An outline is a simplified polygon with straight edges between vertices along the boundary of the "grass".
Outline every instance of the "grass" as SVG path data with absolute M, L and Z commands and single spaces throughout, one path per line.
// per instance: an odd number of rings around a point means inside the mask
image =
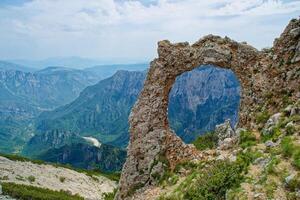
M 284 157 L 288 158 L 292 156 L 294 151 L 294 146 L 292 142 L 292 138 L 290 137 L 284 137 L 281 143 L 281 147 L 282 153 Z
M 256 138 L 254 134 L 250 131 L 246 130 L 245 131 L 241 131 L 240 135 L 240 139 L 239 143 L 242 148 L 244 149 L 251 146 L 255 145 L 257 142 L 256 143 Z
M 298 146 L 299 147 L 295 147 L 295 151 L 293 155 L 293 160 L 292 164 L 299 170 L 300 170 L 300 147 Z
M 270 116 L 270 114 L 266 111 L 265 111 L 258 113 L 256 116 L 256 122 L 259 124 L 265 124 L 269 118 Z
M 175 190 L 171 195 L 166 196 L 162 196 L 158 199 L 163 200 L 181 200 L 185 199 L 194 200 L 221 200 L 225 199 L 226 191 L 233 188 L 238 187 L 243 178 L 242 171 L 243 173 L 243 168 L 240 164 L 236 162 L 232 163 L 228 161 L 213 161 L 215 162 L 200 163 L 196 166 L 197 165 L 186 165 L 181 167 L 191 167 L 192 172 L 187 177 Z
M 209 133 L 207 133 L 198 137 L 193 143 L 198 150 L 202 150 L 211 149 L 215 148 L 217 145 L 218 140 L 218 136 L 215 133 L 211 132 Z
M 47 189 L 36 187 L 11 183 L 3 182 L 5 183 L 1 183 L 2 187 L 3 193 L 12 197 L 15 198 L 23 200 L 74 200 L 82 200 L 85 199 L 77 195 L 72 195 L 65 191 L 55 191 Z
M 106 200 L 114 200 L 115 194 L 116 196 L 117 189 L 114 189 L 114 191 L 109 193 L 104 193 L 103 195 L 103 199 Z

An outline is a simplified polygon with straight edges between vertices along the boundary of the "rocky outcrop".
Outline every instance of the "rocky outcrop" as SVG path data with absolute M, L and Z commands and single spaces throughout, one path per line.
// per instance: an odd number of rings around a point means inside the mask
M 238 137 L 236 133 L 232 128 L 230 122 L 230 120 L 226 120 L 224 123 L 216 126 L 215 133 L 218 137 L 218 148 L 222 150 L 228 149 L 232 147 L 238 141 Z
M 56 191 L 60 191 L 61 190 L 66 191 L 73 195 L 77 194 L 82 197 L 86 199 L 95 200 L 103 199 L 102 195 L 105 193 L 112 192 L 116 186 L 116 182 L 109 179 L 103 176 L 95 175 L 90 176 L 84 173 L 82 173 L 69 169 L 63 167 L 53 166 L 49 164 L 38 164 L 27 161 L 14 161 L 0 156 L 0 178 L 1 182 L 6 182 L 44 188 Z M 32 176 L 32 179 L 27 178 Z M 0 194 L 0 200 L 1 198 L 1 192 Z
M 239 126 L 248 127 L 253 127 L 255 119 L 254 112 L 260 106 L 264 106 L 270 109 L 279 109 L 284 103 L 277 100 L 269 101 L 270 96 L 264 94 L 271 92 L 275 96 L 281 92 L 277 89 L 284 87 L 286 92 L 292 98 L 297 98 L 299 91 L 299 81 L 297 71 L 300 67 L 299 62 L 291 59 L 297 56 L 297 46 L 299 42 L 299 35 L 294 33 L 294 29 L 300 27 L 300 20 L 292 20 L 283 33 L 280 38 L 275 41 L 272 51 L 267 52 L 263 51 L 261 52 L 250 46 L 244 43 L 238 43 L 226 37 L 222 38 L 217 36 L 210 35 L 203 38 L 194 44 L 182 43 L 172 44 L 166 40 L 158 43 L 158 57 L 152 61 L 144 86 L 138 100 L 132 110 L 129 121 L 130 123 L 130 143 L 128 147 L 128 156 L 122 172 L 119 189 L 116 199 L 130 199 L 130 196 L 137 190 L 146 186 L 156 184 L 154 176 L 162 175 L 165 171 L 164 167 L 177 165 L 176 163 L 201 157 L 194 148 L 183 143 L 174 133 L 169 127 L 167 112 L 169 94 L 170 90 L 175 81 L 175 78 L 184 72 L 189 71 L 200 65 L 207 64 L 212 64 L 224 68 L 229 68 L 234 72 L 240 81 L 242 89 L 241 100 L 241 105 L 239 115 Z M 280 66 L 278 69 L 271 66 Z

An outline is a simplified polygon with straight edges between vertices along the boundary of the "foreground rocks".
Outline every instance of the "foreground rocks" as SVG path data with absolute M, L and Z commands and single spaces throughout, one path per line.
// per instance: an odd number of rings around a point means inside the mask
M 255 115 L 258 110 L 269 111 L 275 111 L 281 109 L 285 103 L 284 99 L 286 93 L 289 99 L 296 100 L 300 93 L 299 88 L 300 80 L 297 72 L 300 68 L 298 57 L 298 53 L 299 35 L 296 29 L 300 27 L 300 20 L 292 20 L 289 24 L 280 37 L 275 40 L 273 49 L 269 51 L 259 51 L 252 47 L 244 43 L 238 43 L 226 37 L 222 38 L 217 36 L 210 35 L 203 38 L 194 44 L 182 43 L 172 44 L 168 41 L 162 41 L 158 43 L 158 58 L 153 60 L 145 82 L 144 87 L 130 115 L 130 143 L 128 149 L 128 156 L 122 172 L 119 191 L 115 199 L 131 199 L 132 194 L 142 188 L 157 184 L 155 177 L 162 176 L 166 169 L 171 168 L 180 162 L 202 158 L 201 154 L 192 146 L 184 144 L 174 133 L 169 127 L 167 112 L 169 92 L 175 81 L 176 77 L 185 72 L 193 69 L 200 65 L 206 64 L 210 64 L 225 68 L 231 69 L 236 75 L 240 81 L 242 88 L 240 113 L 239 114 L 239 127 L 251 128 L 255 128 L 257 119 Z M 284 91 L 279 89 L 284 87 Z

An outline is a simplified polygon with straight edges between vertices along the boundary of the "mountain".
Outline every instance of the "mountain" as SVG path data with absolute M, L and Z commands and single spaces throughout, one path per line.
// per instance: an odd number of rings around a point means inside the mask
M 78 57 L 72 56 L 74 57 L 53 57 L 41 60 L 34 60 L 18 59 L 10 61 L 12 62 L 23 65 L 32 66 L 37 69 L 41 69 L 48 66 L 60 66 L 58 67 L 68 66 L 72 68 L 81 69 L 91 66 L 99 65 L 102 61 L 94 59 L 91 59 Z
M 59 148 L 69 141 L 68 136 L 74 140 L 83 136 L 94 137 L 103 143 L 110 144 L 120 147 L 126 147 L 129 138 L 128 131 L 128 118 L 130 111 L 142 88 L 146 76 L 146 72 L 140 72 L 118 71 L 115 75 L 107 79 L 101 81 L 96 85 L 87 87 L 76 100 L 69 104 L 58 108 L 53 111 L 42 113 L 36 123 L 36 134 L 26 146 L 25 150 L 26 154 L 34 154 L 39 152 L 41 146 L 44 149 Z M 237 118 L 237 111 L 239 103 L 239 85 L 233 73 L 229 71 L 211 67 L 202 67 L 180 76 L 170 94 L 169 115 L 171 125 L 179 136 L 188 142 L 200 134 L 213 129 L 216 124 L 223 122 L 226 118 L 230 118 L 234 124 Z M 61 141 L 58 145 L 55 141 Z
M 0 70 L 15 70 L 27 72 L 32 72 L 36 71 L 36 69 L 25 66 L 21 65 L 23 64 L 18 64 L 11 62 L 5 61 L 1 61 L 0 59 Z
M 147 63 L 140 63 L 136 64 L 122 64 L 104 65 L 100 65 L 87 68 L 83 69 L 86 71 L 91 72 L 96 74 L 102 78 L 107 78 L 111 76 L 115 73 L 120 70 L 135 71 L 141 71 L 146 70 L 149 66 L 149 64 Z
M 185 73 L 176 79 L 169 96 L 169 100 L 168 113 L 171 126 L 180 137 L 186 142 L 190 143 L 201 133 L 213 130 L 217 124 L 223 123 L 227 119 L 231 120 L 232 125 L 236 125 L 237 121 L 238 111 L 240 99 L 240 85 L 233 72 L 228 70 L 224 70 L 220 68 L 213 67 L 204 67 Z
M 74 143 L 69 145 L 65 145 L 59 148 L 54 148 L 49 150 L 41 155 L 37 156 L 37 159 L 43 160 L 48 162 L 65 164 L 69 164 L 74 167 L 88 169 L 100 169 L 101 171 L 108 172 L 120 171 L 121 170 L 126 158 L 126 151 L 115 147 L 110 145 L 103 144 L 99 147 L 93 146 L 83 143 Z
M 35 60 L 17 59 L 8 61 L 8 62 L 17 63 L 15 64 L 30 66 L 36 69 L 41 69 L 50 66 L 69 67 L 75 69 L 83 69 L 88 68 L 92 66 L 96 66 L 103 65 L 110 66 L 118 60 L 122 63 L 130 63 L 135 62 L 132 60 L 119 58 L 121 59 L 105 59 L 107 58 L 101 59 L 95 59 L 80 57 L 74 56 L 70 56 L 72 57 L 52 57 L 44 59 L 39 60 Z M 127 69 L 121 68 L 125 70 Z M 116 65 L 115 63 L 113 66 Z M 130 65 L 132 64 L 127 64 Z
M 33 120 L 43 111 L 50 110 L 68 103 L 75 99 L 83 89 L 89 85 L 95 84 L 100 78 L 92 73 L 79 70 L 55 67 L 50 67 L 43 70 L 32 72 L 27 72 L 11 69 L 0 69 L 0 151 L 5 152 L 10 152 L 19 151 L 21 145 L 31 137 L 34 133 Z

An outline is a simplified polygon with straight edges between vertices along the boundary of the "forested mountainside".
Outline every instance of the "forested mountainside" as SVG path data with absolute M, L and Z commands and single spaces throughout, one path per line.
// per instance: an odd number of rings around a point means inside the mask
M 76 100 L 69 104 L 52 111 L 42 113 L 36 124 L 37 134 L 29 142 L 24 151 L 27 154 L 35 154 L 40 151 L 42 145 L 44 150 L 48 148 L 58 148 L 71 141 L 81 140 L 80 137 L 85 136 L 91 136 L 104 143 L 112 144 L 119 147 L 126 147 L 128 140 L 128 117 L 131 109 L 143 85 L 146 72 L 138 72 L 118 71 L 115 75 L 96 84 L 85 89 Z M 207 131 L 213 130 L 215 125 L 224 122 L 225 119 L 230 118 L 234 125 L 237 119 L 237 113 L 239 102 L 239 84 L 232 72 L 213 67 L 202 67 L 180 76 L 170 94 L 170 101 L 169 114 L 171 125 L 175 130 L 185 141 L 190 142 L 197 136 Z
M 102 144 L 98 147 L 84 143 L 71 143 L 73 144 L 63 146 L 59 148 L 55 148 L 51 149 L 44 153 L 40 154 L 37 158 L 48 162 L 66 164 L 70 164 L 74 167 L 78 168 L 91 169 L 89 170 L 97 169 L 106 172 L 110 172 L 121 171 L 121 170 L 126 158 L 126 151 L 107 144 Z
M 42 111 L 49 110 L 68 103 L 75 99 L 84 88 L 99 81 L 99 78 L 92 73 L 64 68 L 50 67 L 40 71 L 30 72 L 19 71 L 23 67 L 15 67 L 15 65 L 8 67 L 0 67 L 0 151 L 5 152 L 18 152 L 24 142 L 28 140 L 34 134 L 33 125 L 33 119 L 39 115 Z

